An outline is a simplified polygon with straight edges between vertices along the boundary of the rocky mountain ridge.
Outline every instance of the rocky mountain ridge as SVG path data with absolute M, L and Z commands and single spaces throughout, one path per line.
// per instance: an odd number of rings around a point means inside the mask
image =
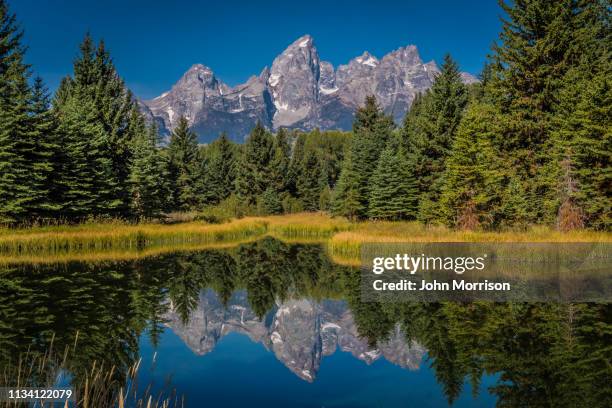
M 271 68 L 264 68 L 261 73 L 248 79 L 246 83 L 231 87 L 219 80 L 210 68 L 200 64 L 193 65 L 169 91 L 151 100 L 141 101 L 141 109 L 150 120 L 155 120 L 162 130 L 168 131 L 174 127 L 182 114 L 203 143 L 212 140 L 222 132 L 227 132 L 231 139 L 241 142 L 258 120 L 270 129 L 289 128 L 308 130 L 315 128 L 326 129 L 350 129 L 356 108 L 364 102 L 366 96 L 372 94 L 376 96 L 383 109 L 399 123 L 409 108 L 417 93 L 425 91 L 431 86 L 439 69 L 434 61 L 423 63 L 415 45 L 410 45 L 391 52 L 379 59 L 367 52 L 336 68 L 329 62 L 321 60 L 311 35 L 305 35 L 295 41 L 273 61 Z M 462 73 L 463 82 L 470 83 L 478 80 L 468 73 Z

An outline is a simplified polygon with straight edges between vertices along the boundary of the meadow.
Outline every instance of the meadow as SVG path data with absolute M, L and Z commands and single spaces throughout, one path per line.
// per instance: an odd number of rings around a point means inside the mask
M 64 262 L 74 260 L 98 261 L 131 259 L 178 251 L 231 247 L 270 236 L 289 243 L 322 243 L 334 260 L 344 264 L 358 264 L 362 243 L 443 242 L 612 242 L 612 233 L 583 230 L 561 232 L 549 227 L 536 226 L 521 230 L 513 230 L 498 232 L 453 230 L 439 226 L 426 226 L 417 222 L 398 221 L 394 222 L 371 221 L 351 222 L 341 217 L 331 217 L 324 213 L 300 213 L 286 215 L 233 219 L 224 223 L 214 224 L 201 221 L 186 221 L 170 224 L 155 223 L 131 224 L 119 221 L 93 222 L 76 225 L 52 226 L 17 229 L 0 228 L 0 263 L 33 263 Z

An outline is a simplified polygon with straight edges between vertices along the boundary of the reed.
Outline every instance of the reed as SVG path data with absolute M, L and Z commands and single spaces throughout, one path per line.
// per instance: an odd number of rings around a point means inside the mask
M 147 248 L 167 246 L 194 245 L 223 242 L 239 241 L 255 236 L 260 236 L 266 232 L 265 222 L 242 219 L 223 224 L 209 224 L 197 222 L 170 225 L 152 224 L 127 225 L 123 224 L 88 224 L 70 227 L 65 226 L 36 228 L 25 230 L 0 230 L 0 255 L 5 256 L 36 254 L 69 254 L 88 253 L 121 249 L 141 250 Z
M 278 216 L 258 217 L 248 217 L 218 224 L 193 221 L 174 224 L 128 224 L 118 221 L 90 223 L 73 226 L 49 226 L 24 229 L 0 229 L 0 263 L 31 262 L 62 262 L 76 260 L 92 261 L 133 259 L 176 251 L 231 247 L 267 236 L 271 236 L 289 243 L 324 243 L 331 257 L 345 264 L 358 264 L 362 243 L 390 242 L 612 242 L 612 234 L 607 232 L 580 231 L 562 232 L 546 227 L 538 226 L 522 231 L 489 232 L 485 231 L 458 231 L 438 226 L 426 226 L 416 222 L 385 222 L 371 221 L 352 223 L 343 218 L 333 218 L 323 213 L 299 213 Z
M 338 232 L 350 230 L 354 225 L 344 218 L 333 218 L 324 213 L 298 213 L 279 216 L 272 216 L 264 218 L 268 226 L 268 234 L 281 239 L 319 239 L 323 240 L 329 238 Z
M 501 242 L 527 243 L 532 242 L 568 243 L 579 242 L 612 242 L 612 234 L 608 232 L 599 232 L 583 230 L 567 232 L 561 232 L 548 227 L 538 226 L 532 227 L 524 231 L 506 231 L 498 232 L 476 231 L 458 231 L 439 226 L 426 226 L 417 222 L 364 222 L 355 224 L 349 231 L 343 231 L 336 234 L 327 241 L 327 249 L 331 257 L 339 263 L 349 265 L 359 265 L 362 245 L 366 243 L 416 243 L 439 242 L 486 242 L 490 243 Z
M 73 377 L 71 387 L 75 393 L 75 402 L 70 403 L 46 402 L 42 401 L 34 405 L 42 408 L 49 407 L 106 408 L 111 407 L 115 408 L 134 407 L 161 408 L 184 407 L 184 401 L 173 389 L 165 397 L 161 392 L 154 396 L 149 385 L 143 389 L 139 388 L 137 379 L 141 363 L 140 359 L 124 371 L 120 371 L 116 366 L 106 366 L 93 361 L 77 384 Z M 53 337 L 44 353 L 35 353 L 29 350 L 19 354 L 14 360 L 10 360 L 0 368 L 0 386 L 16 388 L 30 387 L 51 388 L 66 388 L 59 385 L 58 380 L 69 374 L 69 358 L 71 354 L 78 352 L 77 342 L 78 332 L 74 344 L 65 347 L 62 353 L 58 353 L 54 350 Z M 32 404 L 18 401 L 0 401 L 0 408 L 18 408 L 32 406 Z

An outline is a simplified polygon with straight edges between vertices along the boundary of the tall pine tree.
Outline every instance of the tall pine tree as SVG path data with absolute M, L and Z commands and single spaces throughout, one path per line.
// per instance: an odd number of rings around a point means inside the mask
M 56 208 L 50 200 L 48 184 L 53 168 L 52 160 L 53 148 L 53 123 L 48 116 L 47 98 L 41 81 L 37 80 L 32 90 L 28 84 L 29 68 L 23 61 L 24 49 L 21 44 L 22 34 L 17 27 L 15 16 L 9 12 L 7 4 L 2 0 L 0 4 L 0 204 L 0 222 L 13 224 L 28 222 L 35 218 L 46 217 Z
M 440 198 L 440 203 L 442 219 L 448 225 L 464 229 L 474 229 L 480 227 L 486 227 L 499 226 L 499 207 L 502 200 L 505 170 L 493 143 L 499 132 L 498 113 L 492 105 L 473 103 L 468 109 L 460 124 L 449 156 L 446 161 L 446 168 L 443 187 Z
M 172 196 L 169 181 L 169 164 L 166 158 L 157 147 L 159 138 L 157 128 L 153 125 L 145 129 L 144 120 L 140 119 L 140 128 L 132 144 L 132 157 L 129 180 L 130 186 L 132 214 L 139 219 L 149 219 L 160 218 L 165 211 L 169 209 L 170 200 Z
M 198 149 L 197 136 L 189 127 L 188 121 L 182 115 L 171 134 L 168 148 L 168 152 L 170 163 L 170 175 L 173 187 L 173 196 L 174 208 L 185 211 L 195 209 L 200 202 L 200 195 L 197 189 L 200 164 L 200 157 Z
M 257 201 L 268 187 L 271 170 L 270 168 L 274 153 L 274 141 L 272 136 L 259 122 L 251 132 L 244 145 L 241 159 L 237 168 L 236 191 L 238 195 L 246 204 L 251 205 L 256 204 Z
M 406 161 L 403 150 L 398 140 L 394 137 L 389 142 L 379 157 L 376 168 L 371 179 L 369 195 L 369 202 L 368 217 L 375 219 L 390 219 L 394 220 L 405 219 L 415 219 L 417 210 L 418 194 L 415 181 L 410 168 L 406 166 Z
M 414 106 L 415 112 L 407 115 L 403 130 L 403 137 L 407 152 L 407 166 L 413 169 L 416 178 L 420 196 L 418 218 L 425 222 L 436 222 L 441 220 L 440 209 L 438 203 L 443 183 L 443 178 L 445 167 L 445 161 L 450 152 L 457 128 L 468 100 L 468 92 L 461 80 L 460 72 L 456 64 L 448 54 L 442 66 L 440 74 L 436 77 L 431 89 L 423 96 L 416 101 Z
M 369 182 L 375 167 L 376 162 L 390 137 L 394 126 L 392 119 L 381 110 L 374 96 L 367 96 L 364 107 L 358 108 L 353 125 L 353 137 L 350 150 L 350 160 L 345 163 L 342 170 L 345 174 L 341 174 L 334 195 L 335 202 L 332 207 L 337 215 L 363 218 L 367 216 L 369 189 Z M 350 198 L 350 205 L 339 202 Z
M 209 162 L 207 171 L 205 175 L 205 187 L 203 192 L 204 200 L 207 204 L 217 204 L 228 197 L 234 190 L 234 185 L 236 176 L 237 154 L 236 148 L 228 138 L 226 134 L 222 133 L 210 146 L 209 151 Z
M 557 181 L 553 176 L 561 161 L 558 155 L 552 154 L 555 147 L 551 139 L 552 124 L 559 98 L 559 93 L 564 86 L 563 79 L 577 55 L 573 38 L 578 16 L 581 12 L 580 0 L 565 0 L 552 2 L 547 0 L 500 3 L 508 18 L 504 19 L 499 43 L 494 46 L 491 67 L 491 77 L 487 84 L 486 91 L 502 114 L 499 118 L 502 128 L 495 142 L 507 158 L 508 172 L 517 179 L 514 183 L 516 193 L 527 206 L 524 212 L 525 218 L 506 221 L 519 223 L 554 222 L 559 200 L 555 193 Z
M 69 99 L 76 98 L 84 106 L 92 106 L 98 123 L 105 134 L 100 149 L 111 161 L 108 186 L 115 186 L 109 193 L 110 200 L 117 205 L 107 206 L 109 216 L 128 216 L 130 209 L 130 198 L 129 189 L 124 187 L 128 184 L 129 170 L 131 155 L 131 142 L 136 136 L 130 130 L 136 128 L 130 121 L 138 119 L 132 114 L 135 106 L 135 102 L 131 93 L 117 73 L 108 51 L 101 40 L 96 48 L 90 35 L 87 34 L 80 46 L 80 52 L 74 63 L 74 76 L 63 79 L 54 101 L 54 107 L 60 111 L 64 109 L 63 105 L 72 103 Z M 70 161 L 70 157 L 65 158 Z

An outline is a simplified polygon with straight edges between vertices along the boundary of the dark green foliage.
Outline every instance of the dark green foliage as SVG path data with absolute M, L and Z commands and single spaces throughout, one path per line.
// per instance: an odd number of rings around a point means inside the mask
M 59 181 L 63 203 L 62 210 L 62 216 L 71 220 L 78 220 L 93 216 L 103 216 L 114 214 L 123 204 L 120 198 L 116 196 L 117 180 L 114 176 L 111 158 L 107 148 L 108 136 L 98 118 L 96 108 L 93 101 L 72 96 L 57 111 L 59 122 L 60 145 L 62 146 L 62 164 Z
M 406 161 L 403 150 L 397 141 L 391 140 L 381 154 L 376 168 L 370 181 L 369 202 L 368 217 L 375 219 L 414 219 L 416 215 L 418 197 L 415 179 L 406 165 Z
M 205 180 L 205 185 L 203 193 L 204 201 L 209 204 L 217 204 L 228 197 L 234 190 L 236 171 L 238 148 L 230 141 L 225 133 L 222 133 L 219 138 L 212 143 L 207 151 L 208 155 L 208 165 L 207 170 L 204 176 Z
M 414 111 L 408 114 L 404 123 L 403 134 L 404 144 L 406 148 L 407 164 L 412 169 L 416 178 L 420 196 L 419 205 L 419 219 L 426 222 L 436 222 L 441 220 L 441 211 L 438 204 L 443 183 L 443 176 L 445 168 L 445 162 L 450 152 L 456 132 L 468 99 L 468 91 L 461 81 L 460 73 L 456 64 L 448 54 L 441 68 L 441 72 L 436 78 L 432 87 L 426 94 L 415 101 Z
M 448 225 L 460 228 L 474 229 L 480 226 L 489 227 L 497 225 L 498 221 L 499 205 L 503 202 L 504 168 L 494 148 L 494 141 L 499 132 L 498 114 L 494 107 L 485 104 L 473 103 L 468 109 L 460 125 L 450 154 L 446 162 L 446 171 L 444 175 L 444 184 L 440 199 L 441 212 L 443 219 Z
M 142 121 L 141 128 L 132 144 L 132 158 L 129 181 L 131 186 L 131 208 L 134 215 L 141 219 L 149 219 L 160 218 L 164 212 L 168 209 L 172 195 L 169 183 L 169 164 L 167 158 L 157 147 L 159 139 L 155 125 L 145 129 L 144 121 Z
M 279 194 L 288 191 L 290 184 L 290 179 L 289 174 L 291 155 L 291 149 L 289 143 L 288 136 L 285 130 L 281 128 L 274 139 L 274 151 L 270 166 L 270 179 L 271 187 Z
M 30 174 L 34 189 L 38 193 L 31 196 L 32 200 L 30 207 L 30 217 L 39 217 L 47 219 L 53 218 L 61 208 L 61 201 L 56 193 L 58 189 L 56 175 L 60 165 L 57 160 L 60 148 L 58 144 L 57 125 L 54 115 L 50 110 L 50 102 L 48 94 L 41 78 L 36 77 L 33 84 L 30 111 L 30 117 L 31 121 L 30 134 L 33 141 L 29 161 L 33 164 Z
M 261 197 L 262 211 L 264 215 L 271 215 L 278 214 L 282 213 L 283 209 L 281 201 L 278 192 L 272 187 L 268 187 L 264 192 Z
M 320 162 L 317 156 L 314 152 L 308 152 L 306 156 L 303 160 L 301 174 L 297 181 L 297 189 L 298 195 L 303 205 L 304 210 L 309 211 L 315 211 L 319 210 L 319 202 L 321 193 L 327 185 L 327 178 L 324 173 Z
M 525 219 L 507 220 L 515 223 L 554 222 L 561 202 L 558 186 L 563 153 L 555 153 L 560 146 L 551 137 L 560 103 L 576 104 L 576 97 L 564 101 L 563 90 L 574 82 L 565 75 L 582 60 L 589 61 L 589 66 L 582 67 L 585 72 L 592 72 L 595 66 L 590 65 L 599 52 L 592 47 L 594 43 L 585 39 L 593 33 L 593 19 L 587 17 L 587 11 L 594 7 L 596 2 L 569 0 L 554 2 L 540 0 L 528 2 L 501 3 L 509 19 L 504 20 L 499 44 L 494 47 L 490 79 L 487 84 L 486 91 L 501 112 L 500 121 L 502 128 L 496 141 L 500 151 L 504 153 L 509 171 L 518 177 L 526 206 Z M 595 41 L 601 48 L 601 41 Z
M 333 192 L 331 205 L 333 214 L 337 215 L 341 215 L 353 220 L 357 218 L 367 210 L 362 204 L 359 186 L 357 183 L 358 178 L 354 175 L 353 162 L 350 152 L 345 157 L 339 179 Z
M 566 152 L 569 158 L 572 172 L 575 177 L 576 186 L 569 186 L 570 190 L 564 191 L 571 196 L 583 213 L 585 223 L 591 227 L 608 230 L 612 227 L 612 84 L 610 75 L 602 75 L 593 79 L 589 84 L 585 84 L 583 95 L 573 112 L 566 117 L 567 123 L 563 126 L 564 130 L 572 133 Z
M 23 61 L 25 51 L 21 44 L 22 33 L 18 30 L 14 15 L 11 15 L 5 2 L 1 0 L 0 5 L 0 203 L 0 222 L 13 224 L 28 222 L 35 218 L 46 217 L 49 213 L 58 208 L 50 201 L 48 183 L 53 170 L 52 157 L 54 147 L 52 118 L 46 113 L 48 101 L 47 96 L 41 81 L 37 79 L 32 89 L 28 84 L 29 68 Z
M 373 96 L 366 97 L 365 105 L 357 110 L 353 130 L 353 137 L 350 149 L 350 161 L 345 160 L 339 180 L 334 195 L 334 212 L 339 215 L 362 218 L 367 216 L 369 188 L 369 182 L 379 157 L 389 138 L 394 127 L 392 119 L 383 113 Z
M 104 135 L 99 148 L 111 161 L 108 184 L 113 190 L 107 193 L 114 203 L 107 207 L 108 213 L 102 215 L 119 216 L 125 216 L 129 215 L 130 196 L 127 188 L 131 155 L 130 143 L 137 136 L 132 131 L 135 127 L 132 121 L 138 118 L 132 114 L 135 107 L 135 103 L 132 96 L 117 73 L 109 54 L 101 40 L 96 48 L 91 37 L 87 34 L 80 46 L 80 54 L 74 62 L 74 77 L 67 77 L 62 83 L 54 102 L 54 107 L 59 111 L 64 110 L 64 104 L 70 104 L 71 99 L 76 99 L 76 104 L 91 106 L 92 111 Z M 66 161 L 72 160 L 68 155 Z M 75 139 L 76 144 L 81 142 Z
M 170 168 L 170 177 L 173 188 L 173 194 L 174 208 L 182 210 L 191 210 L 198 206 L 200 199 L 198 189 L 198 179 L 201 175 L 199 172 L 201 163 L 199 154 L 196 134 L 190 129 L 186 118 L 181 117 L 171 135 L 168 147 L 168 153 Z
M 248 204 L 255 204 L 258 198 L 267 188 L 270 181 L 271 165 L 274 155 L 274 139 L 270 133 L 259 123 L 258 123 L 247 139 L 243 149 L 241 159 L 237 167 L 236 188 L 237 195 Z

